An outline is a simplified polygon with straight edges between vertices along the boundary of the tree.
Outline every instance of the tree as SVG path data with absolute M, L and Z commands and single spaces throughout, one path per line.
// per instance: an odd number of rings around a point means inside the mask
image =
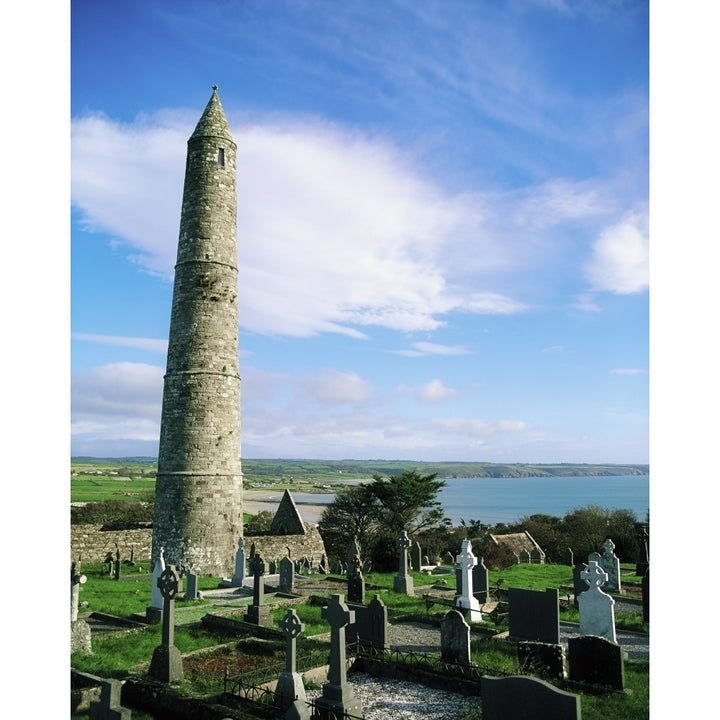
M 365 559 L 372 559 L 375 569 L 382 570 L 397 564 L 396 540 L 404 529 L 409 535 L 421 529 L 436 526 L 444 522 L 444 513 L 435 496 L 445 484 L 445 480 L 436 480 L 437 474 L 424 476 L 413 470 L 407 470 L 398 475 L 386 478 L 374 474 L 372 483 L 358 485 L 338 494 L 333 502 L 326 507 L 319 522 L 318 527 L 328 553 L 344 560 L 346 551 L 353 538 L 358 538 Z
M 379 475 L 373 475 L 373 482 L 370 486 L 371 491 L 382 507 L 381 514 L 384 528 L 396 537 L 404 530 L 412 534 L 423 528 L 434 526 L 443 522 L 444 513 L 440 503 L 437 499 L 437 494 L 447 483 L 443 480 L 437 480 L 437 473 L 423 476 L 414 470 L 407 470 L 398 475 L 392 475 L 385 479 Z
M 334 556 L 344 560 L 350 542 L 356 538 L 362 548 L 369 547 L 374 539 L 379 521 L 379 503 L 366 483 L 351 487 L 337 494 L 334 501 L 325 508 L 318 524 L 318 528 L 329 556 Z

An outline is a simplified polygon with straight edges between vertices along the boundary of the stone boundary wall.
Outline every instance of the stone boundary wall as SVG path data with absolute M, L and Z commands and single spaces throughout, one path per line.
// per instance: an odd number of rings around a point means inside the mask
M 119 548 L 122 560 L 128 560 L 133 550 L 135 562 L 146 562 L 151 557 L 152 539 L 152 525 L 126 529 L 110 528 L 104 525 L 90 524 L 71 525 L 71 560 L 75 561 L 81 556 L 83 562 L 92 563 L 103 562 L 108 552 L 115 553 Z M 264 536 L 245 536 L 245 553 L 248 558 L 252 543 L 266 562 L 277 561 L 288 555 L 288 547 L 292 561 L 297 561 L 304 557 L 313 562 L 316 569 L 325 551 L 323 540 L 315 526 L 305 522 L 306 533 L 302 535 Z

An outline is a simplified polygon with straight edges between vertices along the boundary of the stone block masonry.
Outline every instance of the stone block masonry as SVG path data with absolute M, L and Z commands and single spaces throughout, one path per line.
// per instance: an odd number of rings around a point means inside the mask
M 188 143 L 162 411 L 156 490 L 152 557 L 163 547 L 166 561 L 184 572 L 222 577 L 233 573 L 238 538 L 242 535 L 242 490 L 239 352 L 238 348 L 236 147 L 215 87 L 212 95 Z

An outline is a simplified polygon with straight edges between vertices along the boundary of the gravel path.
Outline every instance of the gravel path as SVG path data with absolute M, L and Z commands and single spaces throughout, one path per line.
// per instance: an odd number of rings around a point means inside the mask
M 362 673 L 351 673 L 348 677 L 354 694 L 363 704 L 365 720 L 385 720 L 389 718 L 404 720 L 419 718 L 426 720 L 459 720 L 479 706 L 480 700 L 476 697 L 468 697 L 455 693 L 427 688 L 421 685 L 400 680 L 384 679 L 380 682 L 372 676 Z M 440 645 L 440 629 L 434 625 L 416 622 L 408 623 L 391 623 L 389 629 L 389 641 L 392 649 L 420 652 L 433 652 L 438 650 Z M 617 640 L 630 658 L 647 659 L 649 647 L 648 637 L 622 633 L 618 633 Z M 561 623 L 560 640 L 566 651 L 568 638 L 579 635 L 577 625 Z M 322 693 L 318 691 L 307 695 L 312 699 Z

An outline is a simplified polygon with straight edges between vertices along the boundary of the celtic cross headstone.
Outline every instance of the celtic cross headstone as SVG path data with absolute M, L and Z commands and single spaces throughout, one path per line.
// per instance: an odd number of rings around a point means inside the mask
M 168 565 L 157 580 L 157 584 L 163 596 L 162 644 L 155 649 L 150 666 L 149 674 L 157 680 L 167 683 L 174 683 L 181 682 L 183 678 L 183 669 L 182 660 L 179 650 L 174 645 L 174 600 L 181 588 L 181 578 L 174 565 Z
M 395 592 L 406 594 L 411 596 L 414 595 L 414 589 L 413 580 L 408 571 L 408 549 L 412 543 L 404 529 L 396 542 L 398 550 L 399 562 L 398 574 L 394 578 L 393 588 Z
M 267 626 L 271 625 L 271 618 L 269 609 L 264 603 L 264 582 L 263 578 L 266 568 L 264 561 L 259 553 L 255 552 L 250 559 L 249 566 L 253 576 L 253 603 L 249 606 L 245 617 L 245 621 L 256 625 Z
M 590 560 L 585 570 L 581 571 L 580 576 L 588 586 L 587 590 L 577 596 L 580 618 L 580 635 L 593 635 L 604 637 L 612 642 L 616 642 L 614 611 L 615 599 L 601 590 L 601 586 L 607 581 L 608 575 L 596 560 Z
M 300 620 L 295 610 L 290 608 L 279 623 L 286 639 L 286 657 L 285 670 L 279 677 L 275 692 L 276 696 L 276 704 L 285 709 L 296 700 L 306 700 L 306 694 L 302 678 L 296 670 L 296 639 L 304 630 L 305 626 Z
M 316 709 L 321 720 L 328 720 L 332 718 L 343 717 L 343 713 L 361 718 L 363 715 L 362 702 L 354 697 L 351 685 L 347 682 L 346 671 L 346 658 L 345 629 L 347 625 L 355 622 L 355 612 L 350 610 L 343 600 L 343 594 L 332 594 L 327 605 L 321 609 L 321 617 L 329 622 L 331 628 L 330 653 L 329 669 L 327 678 L 328 682 L 324 684 L 322 696 L 315 701 Z
M 482 622 L 482 616 L 479 601 L 474 597 L 473 590 L 473 569 L 477 564 L 477 559 L 472 552 L 472 547 L 470 539 L 465 539 L 462 543 L 460 554 L 456 556 L 456 562 L 459 568 L 459 576 L 461 580 L 461 586 L 459 589 L 459 595 L 456 599 L 455 604 L 466 619 L 472 622 Z

